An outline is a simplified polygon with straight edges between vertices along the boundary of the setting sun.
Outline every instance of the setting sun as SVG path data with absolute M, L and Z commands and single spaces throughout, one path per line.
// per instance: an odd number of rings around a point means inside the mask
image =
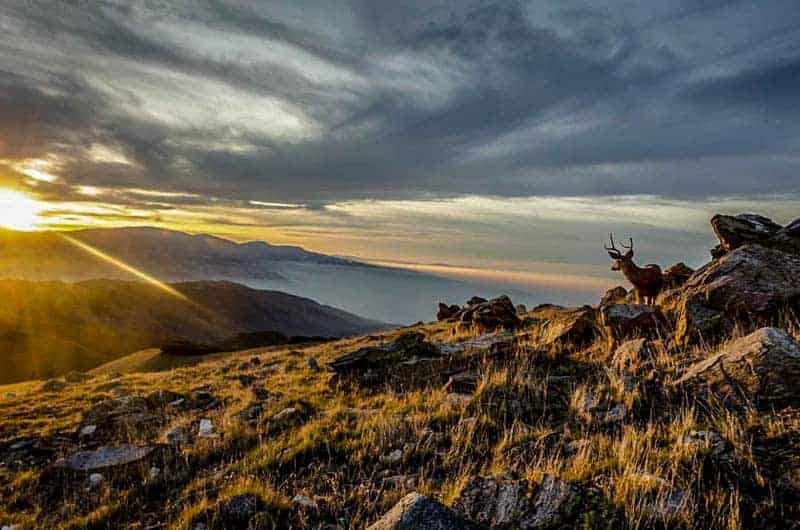
M 10 190 L 0 190 L 0 227 L 18 230 L 30 230 L 35 228 L 39 219 L 38 215 L 42 210 L 42 206 L 36 201 L 21 192 Z

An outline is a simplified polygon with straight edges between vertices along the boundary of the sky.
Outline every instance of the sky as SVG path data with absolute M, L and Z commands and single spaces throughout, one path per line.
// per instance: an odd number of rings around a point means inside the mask
M 426 0 L 252 1 L 67 1 L 5 0 L 0 7 L 0 226 L 28 229 L 148 225 L 211 233 L 240 240 L 258 239 L 414 268 L 493 271 L 515 283 L 547 281 L 562 273 L 576 280 L 610 277 L 602 244 L 609 231 L 634 240 L 642 262 L 702 264 L 714 242 L 707 220 L 715 212 L 757 211 L 785 223 L 800 215 L 800 3 L 795 0 L 513 1 Z

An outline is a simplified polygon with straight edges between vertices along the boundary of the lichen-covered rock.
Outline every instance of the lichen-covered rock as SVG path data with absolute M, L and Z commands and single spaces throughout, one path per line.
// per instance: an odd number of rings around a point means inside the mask
M 664 322 L 664 318 L 659 309 L 653 306 L 638 304 L 613 304 L 600 308 L 600 319 L 609 343 L 610 349 L 623 341 L 635 338 L 656 336 Z
M 757 245 L 745 245 L 698 270 L 681 289 L 669 291 L 661 301 L 662 309 L 671 321 L 675 323 L 675 341 L 684 345 L 701 339 L 707 342 L 715 342 L 720 338 L 728 336 L 737 324 L 750 328 L 773 324 L 785 309 L 797 309 L 800 305 L 800 255 L 791 254 Z
M 797 383 L 800 379 L 800 344 L 784 331 L 776 328 L 762 328 L 744 337 L 729 343 L 712 356 L 689 367 L 675 385 L 691 388 L 704 387 L 724 401 L 738 403 L 749 401 L 762 408 L 777 407 L 800 404 L 800 387 Z
M 641 364 L 649 359 L 650 353 L 647 340 L 643 338 L 629 340 L 622 343 L 616 348 L 611 359 L 611 366 L 618 371 L 636 373 L 638 368 Z
M 209 528 L 230 529 L 247 528 L 251 520 L 257 514 L 261 501 L 256 495 L 247 493 L 238 495 L 219 501 L 216 505 L 195 517 L 190 524 L 190 528 L 195 528 L 199 525 L 205 525 Z
M 580 490 L 576 485 L 551 475 L 545 475 L 541 485 L 531 485 L 524 480 L 506 481 L 476 476 L 470 478 L 453 505 L 453 509 L 481 527 L 496 530 L 530 530 L 565 526 L 573 517 L 580 502 Z
M 497 529 L 528 528 L 521 523 L 533 514 L 532 493 L 527 482 L 522 480 L 516 481 L 498 481 L 497 479 L 475 476 L 470 478 L 453 505 L 453 509 L 472 521 L 488 528 Z
M 72 454 L 59 463 L 60 467 L 65 467 L 74 471 L 92 471 L 106 468 L 122 466 L 135 462 L 141 461 L 153 452 L 154 447 L 140 447 L 129 445 L 122 445 L 114 447 L 101 447 L 92 451 L 83 451 Z
M 369 526 L 367 530 L 478 530 L 478 527 L 469 522 L 452 510 L 422 494 L 416 493 L 410 493 L 400 501 L 378 521 Z

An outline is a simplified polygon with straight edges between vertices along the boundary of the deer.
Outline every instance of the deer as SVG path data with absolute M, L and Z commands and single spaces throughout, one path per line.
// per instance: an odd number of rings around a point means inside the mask
M 663 286 L 663 275 L 660 267 L 656 264 L 649 264 L 644 267 L 639 267 L 633 262 L 634 252 L 634 244 L 631 237 L 629 246 L 619 243 L 626 251 L 624 254 L 616 248 L 612 233 L 610 235 L 611 247 L 603 246 L 614 262 L 611 268 L 612 271 L 621 271 L 627 280 L 636 288 L 638 295 L 644 299 L 644 304 L 653 305 Z

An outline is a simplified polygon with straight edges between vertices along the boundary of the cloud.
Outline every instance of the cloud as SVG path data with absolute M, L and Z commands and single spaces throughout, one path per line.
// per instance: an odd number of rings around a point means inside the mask
M 800 33 L 791 24 L 800 14 L 796 0 L 636 3 L 622 9 L 613 1 L 522 2 L 349 0 L 345 2 L 241 3 L 214 0 L 161 3 L 10 1 L 0 7 L 0 175 L 4 186 L 26 189 L 44 201 L 127 208 L 136 220 L 159 211 L 159 220 L 206 208 L 209 227 L 223 206 L 243 212 L 233 226 L 282 225 L 288 230 L 330 230 L 307 220 L 374 232 L 393 229 L 388 219 L 374 225 L 357 212 L 377 207 L 394 212 L 391 202 L 439 207 L 446 201 L 475 197 L 506 198 L 578 197 L 618 202 L 620 197 L 647 197 L 656 208 L 664 201 L 699 201 L 798 193 L 800 126 L 797 114 Z M 432 234 L 456 229 L 438 217 Z M 31 164 L 56 179 L 32 178 Z

